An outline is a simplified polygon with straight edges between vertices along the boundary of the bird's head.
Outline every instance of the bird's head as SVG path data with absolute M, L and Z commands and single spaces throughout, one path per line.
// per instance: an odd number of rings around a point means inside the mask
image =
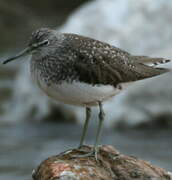
M 42 48 L 47 47 L 49 46 L 52 41 L 54 35 L 53 31 L 54 32 L 56 31 L 46 28 L 42 28 L 33 32 L 31 36 L 27 47 L 22 51 L 13 57 L 11 57 L 7 59 L 4 62 L 3 60 L 3 64 L 5 64 L 12 61 L 24 56 L 29 55 L 27 54 L 32 54 L 36 52 L 41 50 Z

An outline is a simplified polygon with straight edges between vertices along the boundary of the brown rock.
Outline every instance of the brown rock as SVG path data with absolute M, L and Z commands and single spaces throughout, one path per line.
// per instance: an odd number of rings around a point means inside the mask
M 91 151 L 92 148 L 89 146 L 83 146 L 81 150 L 77 149 L 72 149 L 55 156 L 53 156 L 42 162 L 37 169 L 33 173 L 33 179 L 36 180 L 95 180 L 152 180 L 172 180 L 172 176 L 167 172 L 163 169 L 152 165 L 146 161 L 133 157 L 121 154 L 115 149 L 111 146 L 101 146 L 97 162 L 94 157 L 76 157 L 77 155 L 81 155 L 85 153 L 85 151 Z

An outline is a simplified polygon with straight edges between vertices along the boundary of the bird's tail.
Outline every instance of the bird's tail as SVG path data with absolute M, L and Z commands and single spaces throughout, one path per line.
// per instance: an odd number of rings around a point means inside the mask
M 159 65 L 165 64 L 171 62 L 172 60 L 163 58 L 154 58 L 146 56 L 133 56 L 133 58 L 136 62 L 141 63 L 146 65 L 155 67 Z
M 144 56 L 132 56 L 132 60 L 136 62 L 134 63 L 137 63 L 137 69 L 135 71 L 140 74 L 139 79 L 142 79 L 151 77 L 159 75 L 172 71 L 172 69 L 164 67 L 158 66 L 164 64 L 165 64 L 170 62 L 171 60 L 163 58 L 155 58 Z

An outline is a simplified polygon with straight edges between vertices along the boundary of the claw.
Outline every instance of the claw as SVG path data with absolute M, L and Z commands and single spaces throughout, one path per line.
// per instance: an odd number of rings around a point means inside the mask
M 73 155 L 72 157 L 76 158 L 80 158 L 93 157 L 97 160 L 95 161 L 98 161 L 98 156 L 99 148 L 97 147 L 92 150 L 94 151 L 89 152 L 85 150 L 81 150 L 79 151 L 84 153 L 86 154 L 78 155 Z

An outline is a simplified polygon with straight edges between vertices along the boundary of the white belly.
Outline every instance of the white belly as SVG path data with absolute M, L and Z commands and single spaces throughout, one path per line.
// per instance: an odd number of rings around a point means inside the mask
M 94 86 L 84 83 L 77 82 L 69 83 L 63 82 L 62 84 L 58 85 L 52 85 L 48 86 L 44 83 L 40 81 L 38 83 L 41 89 L 50 97 L 58 101 L 60 101 L 64 103 L 69 104 L 81 106 L 90 106 L 97 105 L 98 103 L 98 101 L 104 101 L 115 95 L 119 93 L 120 91 L 119 89 L 115 89 L 114 87 L 110 85 L 106 85 Z

